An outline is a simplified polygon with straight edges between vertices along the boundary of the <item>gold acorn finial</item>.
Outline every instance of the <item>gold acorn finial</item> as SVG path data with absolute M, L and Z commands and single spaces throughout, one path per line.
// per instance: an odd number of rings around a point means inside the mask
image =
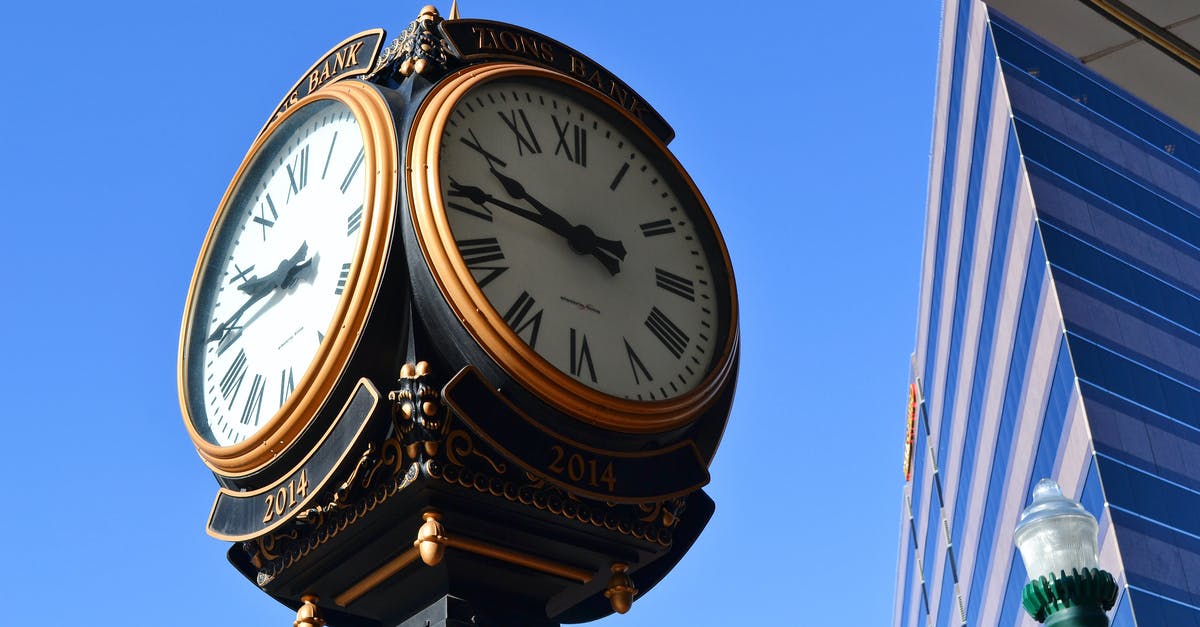
M 612 609 L 619 614 L 625 614 L 631 607 L 634 597 L 638 592 L 628 574 L 628 565 L 620 562 L 615 562 L 610 565 L 613 574 L 609 580 L 607 588 L 604 592 L 604 596 L 609 599 Z
M 413 544 L 418 548 L 422 561 L 429 566 L 435 566 L 440 563 L 445 553 L 445 541 L 444 528 L 440 521 L 442 515 L 435 510 L 429 509 L 424 511 L 422 515 L 425 521 L 419 530 L 416 539 Z
M 457 5 L 457 0 L 452 0 L 452 5 L 449 14 L 448 19 L 453 20 L 460 19 L 460 16 Z
M 320 599 L 315 595 L 303 595 L 301 599 L 303 603 L 297 612 L 297 617 L 293 624 L 296 627 L 322 627 L 326 624 L 316 604 Z

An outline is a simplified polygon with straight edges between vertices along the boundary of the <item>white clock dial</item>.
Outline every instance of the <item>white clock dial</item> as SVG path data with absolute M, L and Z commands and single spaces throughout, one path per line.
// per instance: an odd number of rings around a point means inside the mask
M 662 401 L 686 395 L 704 381 L 723 346 L 722 308 L 729 291 L 715 279 L 714 268 L 724 268 L 722 252 L 694 192 L 656 145 L 612 107 L 559 81 L 519 76 L 481 83 L 456 102 L 440 139 L 439 174 L 446 219 L 459 255 L 496 314 L 537 355 L 584 386 L 603 393 L 637 401 Z
M 314 364 L 314 358 L 331 325 L 362 241 L 364 144 L 358 122 L 348 107 L 337 100 L 317 100 L 292 115 L 272 133 L 245 170 L 214 232 L 194 306 L 191 343 L 186 366 L 193 427 L 207 442 L 228 447 L 248 439 L 273 418 Z

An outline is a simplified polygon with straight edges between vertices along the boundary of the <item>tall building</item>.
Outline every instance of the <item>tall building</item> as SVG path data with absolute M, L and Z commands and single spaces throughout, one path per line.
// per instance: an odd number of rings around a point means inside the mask
M 1100 521 L 1101 566 L 1115 575 L 1121 591 L 1111 616 L 1114 627 L 1200 627 L 1200 134 L 1200 4 L 1190 0 L 947 0 L 943 19 L 916 345 L 912 361 L 910 428 L 893 624 L 898 626 L 1035 625 L 1020 607 L 1020 591 L 1028 579 L 1011 536 L 1038 479 L 1052 476 Z

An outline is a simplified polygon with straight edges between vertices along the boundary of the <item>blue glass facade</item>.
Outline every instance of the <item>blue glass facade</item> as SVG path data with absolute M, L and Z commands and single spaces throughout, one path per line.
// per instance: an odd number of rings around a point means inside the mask
M 1018 605 L 1027 574 L 1012 544 L 1012 531 L 1037 479 L 1051 476 L 1100 520 L 1101 565 L 1115 575 L 1122 592 L 1109 616 L 1116 627 L 1200 626 L 1200 138 L 977 0 L 947 2 L 928 201 L 919 326 L 913 360 L 913 380 L 920 393 L 912 476 L 905 489 L 894 622 L 896 626 L 1035 625 Z

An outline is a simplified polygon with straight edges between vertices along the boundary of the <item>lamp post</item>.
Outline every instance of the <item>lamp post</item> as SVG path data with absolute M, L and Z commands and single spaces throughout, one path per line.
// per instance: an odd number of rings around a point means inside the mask
M 1041 479 L 1034 489 L 1031 504 L 1022 513 L 1014 534 L 1015 543 L 1020 552 L 1031 581 L 1023 589 L 1022 602 L 1027 612 L 1037 621 L 1051 627 L 1109 627 L 1106 612 L 1114 605 L 1118 590 L 1112 575 L 1098 567 L 1097 544 L 1098 525 L 1095 518 L 1077 502 L 1065 497 L 1057 483 L 1050 479 Z

